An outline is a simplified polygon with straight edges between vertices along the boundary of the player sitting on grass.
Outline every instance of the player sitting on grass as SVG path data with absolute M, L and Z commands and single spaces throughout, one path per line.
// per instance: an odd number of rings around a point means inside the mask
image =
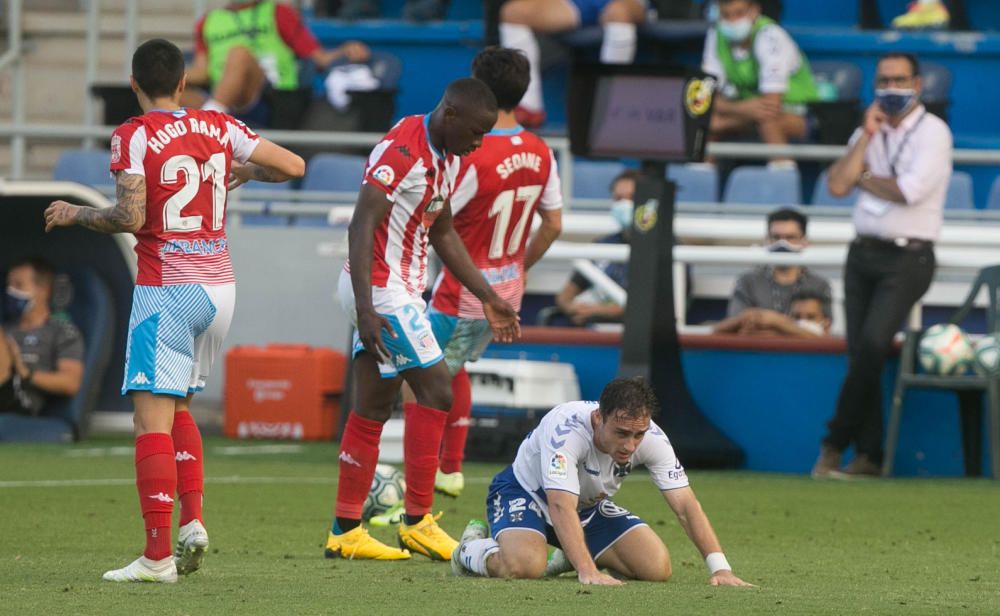
M 750 586 L 733 573 L 709 522 L 664 431 L 650 420 L 658 405 L 653 390 L 643 379 L 615 379 L 604 388 L 599 403 L 582 401 L 565 403 L 551 410 L 521 444 L 513 464 L 493 478 L 486 503 L 492 539 L 484 522 L 471 520 L 451 561 L 454 574 L 512 578 L 539 578 L 575 569 L 581 584 L 620 585 L 620 577 L 648 581 L 668 581 L 672 574 L 668 550 L 657 534 L 637 516 L 610 500 L 636 465 L 644 465 L 692 542 L 704 557 L 712 585 Z M 547 564 L 547 543 L 562 547 Z

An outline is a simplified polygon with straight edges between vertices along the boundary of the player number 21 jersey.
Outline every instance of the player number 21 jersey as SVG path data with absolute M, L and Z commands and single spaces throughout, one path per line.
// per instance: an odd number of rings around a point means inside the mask
M 535 210 L 554 210 L 562 207 L 561 186 L 555 160 L 550 149 L 541 138 L 518 127 L 514 129 L 495 129 L 485 136 L 481 147 L 462 159 L 458 183 L 450 201 L 454 219 L 454 228 L 464 243 L 473 261 L 498 295 L 519 311 L 524 289 L 524 254 Z M 464 287 L 450 271 L 443 269 L 436 282 L 432 304 L 434 309 L 449 315 L 472 319 L 484 319 L 482 305 L 476 297 Z
M 224 225 L 228 193 L 227 184 L 232 161 L 247 162 L 259 142 L 258 136 L 241 122 L 226 114 L 210 111 L 181 109 L 176 111 L 154 110 L 125 122 L 113 133 L 111 141 L 111 171 L 145 176 L 146 187 L 146 218 L 142 228 L 136 232 L 138 264 L 137 285 L 166 286 L 184 284 L 229 284 L 234 282 Z

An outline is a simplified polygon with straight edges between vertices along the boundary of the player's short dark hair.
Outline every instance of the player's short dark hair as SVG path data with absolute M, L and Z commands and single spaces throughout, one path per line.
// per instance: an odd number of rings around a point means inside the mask
M 902 59 L 907 61 L 910 65 L 914 78 L 920 74 L 920 66 L 917 57 L 911 53 L 895 51 L 890 51 L 880 55 L 877 61 L 877 65 L 884 60 L 893 59 Z
M 781 208 L 768 214 L 767 219 L 767 229 L 769 234 L 772 223 L 776 222 L 791 221 L 798 223 L 804 237 L 806 235 L 808 219 L 806 215 L 794 208 Z
M 486 84 L 496 97 L 498 107 L 505 111 L 511 111 L 518 105 L 528 87 L 530 80 L 530 65 L 524 53 L 519 50 L 495 46 L 489 46 L 480 51 L 472 61 L 472 75 Z
M 635 418 L 653 416 L 657 414 L 659 406 L 654 390 L 648 382 L 642 377 L 634 377 L 630 378 L 616 378 L 606 385 L 601 394 L 599 402 L 600 413 L 603 419 L 607 419 L 614 414 L 621 413 L 626 417 Z
M 184 74 L 185 67 L 183 55 L 179 48 L 171 42 L 164 39 L 151 39 L 141 44 L 133 54 L 131 66 L 132 74 L 142 92 L 151 98 L 171 96 L 175 93 Z
M 467 109 L 477 109 L 489 112 L 496 112 L 498 108 L 497 99 L 487 84 L 480 80 L 472 77 L 461 78 L 451 82 L 446 88 L 444 96 L 445 100 L 451 104 L 460 105 Z
M 803 301 L 815 301 L 819 303 L 824 317 L 828 318 L 832 318 L 832 307 L 830 303 L 830 298 L 815 290 L 809 289 L 803 289 L 794 293 L 791 297 L 789 303 L 789 307 L 798 302 Z
M 625 169 L 613 178 L 608 188 L 609 189 L 609 193 L 614 191 L 614 187 L 620 181 L 629 179 L 638 182 L 641 175 L 636 169 Z
M 36 284 L 52 289 L 55 275 L 55 267 L 50 261 L 40 256 L 30 256 L 19 258 L 13 261 L 9 266 L 9 270 L 24 267 L 28 267 L 32 269 Z

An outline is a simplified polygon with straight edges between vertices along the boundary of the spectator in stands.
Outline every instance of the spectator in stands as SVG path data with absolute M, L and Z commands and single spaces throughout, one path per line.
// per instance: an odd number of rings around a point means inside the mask
M 448 11 L 449 0 L 405 0 L 402 17 L 407 20 L 414 21 L 426 21 L 443 19 Z M 344 0 L 340 5 L 336 15 L 340 19 L 350 20 L 367 19 L 383 17 L 380 0 Z
M 857 454 L 845 470 L 848 475 L 879 475 L 882 459 L 882 397 L 881 374 L 897 331 L 912 307 L 930 286 L 935 268 L 933 244 L 941 229 L 945 198 L 952 171 L 953 138 L 948 125 L 920 104 L 921 83 L 918 60 L 910 54 L 894 52 L 882 55 L 876 66 L 875 100 L 866 112 L 863 123 L 850 139 L 847 153 L 830 167 L 828 187 L 833 196 L 847 196 L 856 186 L 860 191 L 852 216 L 857 235 L 849 248 L 844 276 L 848 369 L 833 417 L 812 473 L 814 477 L 837 477 L 843 451 L 853 443 Z
M 43 414 L 47 400 L 53 396 L 74 396 L 79 391 L 83 372 L 83 342 L 80 332 L 69 322 L 52 318 L 49 303 L 51 298 L 55 271 L 51 264 L 39 257 L 17 260 L 9 269 L 4 304 L 4 323 L 0 331 L 0 413 L 13 413 L 33 415 Z
M 829 281 L 811 272 L 808 268 L 799 266 L 759 266 L 741 275 L 737 280 L 727 311 L 728 321 L 736 317 L 741 318 L 742 313 L 751 309 L 763 310 L 780 315 L 791 315 L 791 298 L 799 292 L 808 291 L 823 297 L 824 314 L 830 314 L 831 293 Z M 791 208 L 783 208 L 770 213 L 767 218 L 767 249 L 772 252 L 800 252 L 808 246 L 807 234 L 807 217 L 799 211 Z
M 612 302 L 577 301 L 577 297 L 592 287 L 591 282 L 579 273 L 575 273 L 556 296 L 556 305 L 575 325 L 583 325 L 590 322 L 619 322 L 623 319 L 625 307 Z M 625 170 L 612 181 L 610 189 L 613 202 L 611 213 L 620 229 L 617 233 L 599 239 L 598 243 L 617 244 L 627 244 L 631 225 L 634 194 L 639 173 L 634 170 Z M 628 289 L 628 262 L 619 262 L 606 261 L 596 263 L 608 277 L 624 289 Z
M 323 49 L 293 7 L 270 0 L 250 0 L 230 4 L 224 8 L 211 10 L 195 25 L 195 57 L 187 72 L 187 86 L 182 101 L 182 105 L 244 115 L 252 113 L 263 101 L 266 89 L 289 91 L 300 88 L 298 59 L 310 59 L 318 68 L 325 69 L 335 62 L 344 59 L 353 62 L 364 62 L 369 58 L 370 50 L 362 42 L 350 41 L 334 49 Z M 204 93 L 196 88 L 207 88 L 211 93 L 206 101 Z
M 646 3 L 642 0 L 507 0 L 500 9 L 500 42 L 502 46 L 522 50 L 529 60 L 531 68 L 531 83 L 516 111 L 519 124 L 529 128 L 538 128 L 545 120 L 540 64 L 540 52 L 535 33 L 560 33 L 600 23 L 603 29 L 603 40 L 600 52 L 600 61 L 609 64 L 630 64 L 634 59 L 637 42 L 637 25 L 645 21 Z
M 726 319 L 713 327 L 713 333 L 728 333 L 744 335 L 778 335 L 806 339 L 828 336 L 832 322 L 831 308 L 828 296 L 814 290 L 804 289 L 794 294 L 790 301 L 790 311 L 788 315 L 764 308 L 748 308 L 737 315 Z
M 784 144 L 793 139 L 801 139 L 807 136 L 806 103 L 817 99 L 816 86 L 807 59 L 786 31 L 771 19 L 763 15 L 758 0 L 719 0 L 719 20 L 707 33 L 703 55 L 702 69 L 718 78 L 721 96 L 716 97 L 709 133 L 715 138 L 728 135 L 741 135 L 756 131 L 763 143 Z

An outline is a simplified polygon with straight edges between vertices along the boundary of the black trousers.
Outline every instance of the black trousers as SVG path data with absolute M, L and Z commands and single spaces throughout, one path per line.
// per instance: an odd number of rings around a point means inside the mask
M 875 463 L 881 463 L 883 434 L 882 372 L 893 342 L 893 338 L 914 304 L 929 288 L 935 270 L 935 256 L 931 245 L 900 247 L 888 242 L 858 239 L 850 247 L 844 271 L 845 306 L 847 325 L 848 370 L 839 397 L 835 414 L 828 424 L 829 431 L 823 442 L 841 452 L 853 443 L 858 453 L 867 455 Z

